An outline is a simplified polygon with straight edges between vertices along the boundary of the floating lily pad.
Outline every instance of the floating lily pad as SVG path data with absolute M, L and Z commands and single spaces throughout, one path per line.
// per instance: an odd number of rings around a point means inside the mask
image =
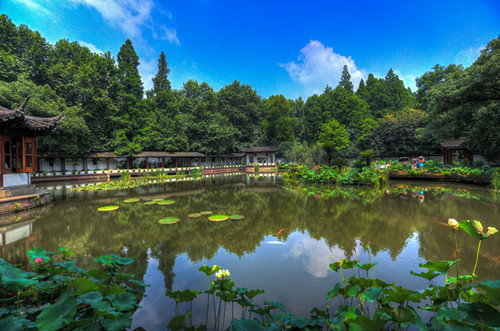
M 168 218 L 163 218 L 159 220 L 158 219 L 158 223 L 163 224 L 172 224 L 176 223 L 180 221 L 180 219 L 176 217 L 166 217 Z
M 167 205 L 174 204 L 175 202 L 175 200 L 163 200 L 156 203 L 159 205 Z
M 154 202 L 164 201 L 163 200 L 165 199 L 159 198 L 151 200 Z
M 244 218 L 244 216 L 242 215 L 238 215 L 237 214 L 229 216 L 230 219 L 233 220 L 240 220 Z
M 217 222 L 218 221 L 224 221 L 229 219 L 229 216 L 225 215 L 213 215 L 208 217 L 208 219 L 211 221 Z
M 104 207 L 100 207 L 99 206 L 98 211 L 111 211 L 119 209 L 119 206 L 102 206 Z
M 200 214 L 205 215 L 210 215 L 214 213 L 210 211 L 203 211 L 201 212 L 200 213 Z
M 139 202 L 140 200 L 140 198 L 131 198 L 123 200 L 124 203 L 132 203 Z
M 195 218 L 200 217 L 203 215 L 200 213 L 190 213 L 192 214 L 188 214 L 189 219 L 190 218 Z
M 157 203 L 154 201 L 148 201 L 143 204 L 145 205 L 154 205 Z

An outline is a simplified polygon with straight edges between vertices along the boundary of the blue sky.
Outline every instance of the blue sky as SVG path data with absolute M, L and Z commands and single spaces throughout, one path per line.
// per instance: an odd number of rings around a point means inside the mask
M 343 66 L 348 65 L 355 86 L 370 73 L 383 78 L 391 67 L 408 86 L 415 90 L 415 79 L 436 64 L 447 65 L 451 63 L 469 66 L 491 39 L 500 37 L 500 0 L 447 1 L 435 0 L 362 1 L 278 0 L 221 1 L 198 0 L 169 1 L 151 0 L 0 0 L 0 12 L 8 15 L 16 25 L 25 24 L 33 30 L 37 30 L 52 44 L 63 38 L 81 43 L 95 51 L 110 51 L 115 58 L 125 39 L 131 39 L 141 62 L 139 70 L 146 90 L 152 86 L 151 78 L 156 74 L 159 54 L 164 50 L 170 70 L 169 78 L 174 88 L 179 88 L 189 79 L 208 82 L 216 91 L 235 80 L 249 84 L 263 97 L 281 93 L 288 98 L 306 97 L 323 91 L 326 84 L 335 87 L 338 83 Z

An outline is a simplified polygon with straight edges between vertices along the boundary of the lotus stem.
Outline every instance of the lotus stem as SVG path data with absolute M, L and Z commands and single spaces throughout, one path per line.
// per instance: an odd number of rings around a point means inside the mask
M 375 280 L 375 276 L 373 267 L 372 263 L 371 252 L 370 254 L 370 249 L 368 249 L 368 250 L 370 265 L 372 265 L 371 267 L 373 279 L 373 286 L 376 287 Z
M 456 251 L 457 265 L 457 281 L 458 283 L 459 273 L 459 258 L 458 247 L 456 235 L 456 231 L 455 230 L 453 231 L 454 235 Z
M 477 252 L 475 264 L 472 275 L 475 276 L 475 272 L 478 262 L 479 255 L 480 249 L 481 244 L 482 240 L 479 240 L 479 242 Z

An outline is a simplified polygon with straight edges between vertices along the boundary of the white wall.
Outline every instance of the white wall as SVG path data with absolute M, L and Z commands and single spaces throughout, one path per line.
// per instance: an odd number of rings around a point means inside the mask
M 3 181 L 4 187 L 5 187 L 30 184 L 31 182 L 31 178 L 29 173 L 18 173 L 14 174 L 4 174 L 3 177 Z

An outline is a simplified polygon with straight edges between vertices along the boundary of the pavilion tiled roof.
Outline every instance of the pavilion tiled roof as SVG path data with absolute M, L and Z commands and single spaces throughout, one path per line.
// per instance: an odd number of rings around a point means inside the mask
M 453 139 L 455 140 L 450 140 L 446 141 L 443 143 L 443 147 L 447 149 L 457 149 L 466 148 L 466 140 L 464 139 Z
M 214 157 L 244 157 L 245 155 L 245 153 L 225 153 L 227 154 L 213 155 L 210 156 Z
M 242 152 L 247 153 L 251 153 L 270 152 L 277 152 L 282 150 L 279 148 L 267 146 L 262 146 L 260 147 L 253 147 L 242 149 L 239 150 Z
M 55 130 L 62 120 L 63 120 L 65 111 L 57 116 L 49 118 L 44 118 L 25 115 L 24 112 L 25 107 L 30 97 L 28 96 L 21 106 L 13 110 L 0 106 L 0 129 L 19 129 L 33 131 L 39 134 L 48 133 Z

